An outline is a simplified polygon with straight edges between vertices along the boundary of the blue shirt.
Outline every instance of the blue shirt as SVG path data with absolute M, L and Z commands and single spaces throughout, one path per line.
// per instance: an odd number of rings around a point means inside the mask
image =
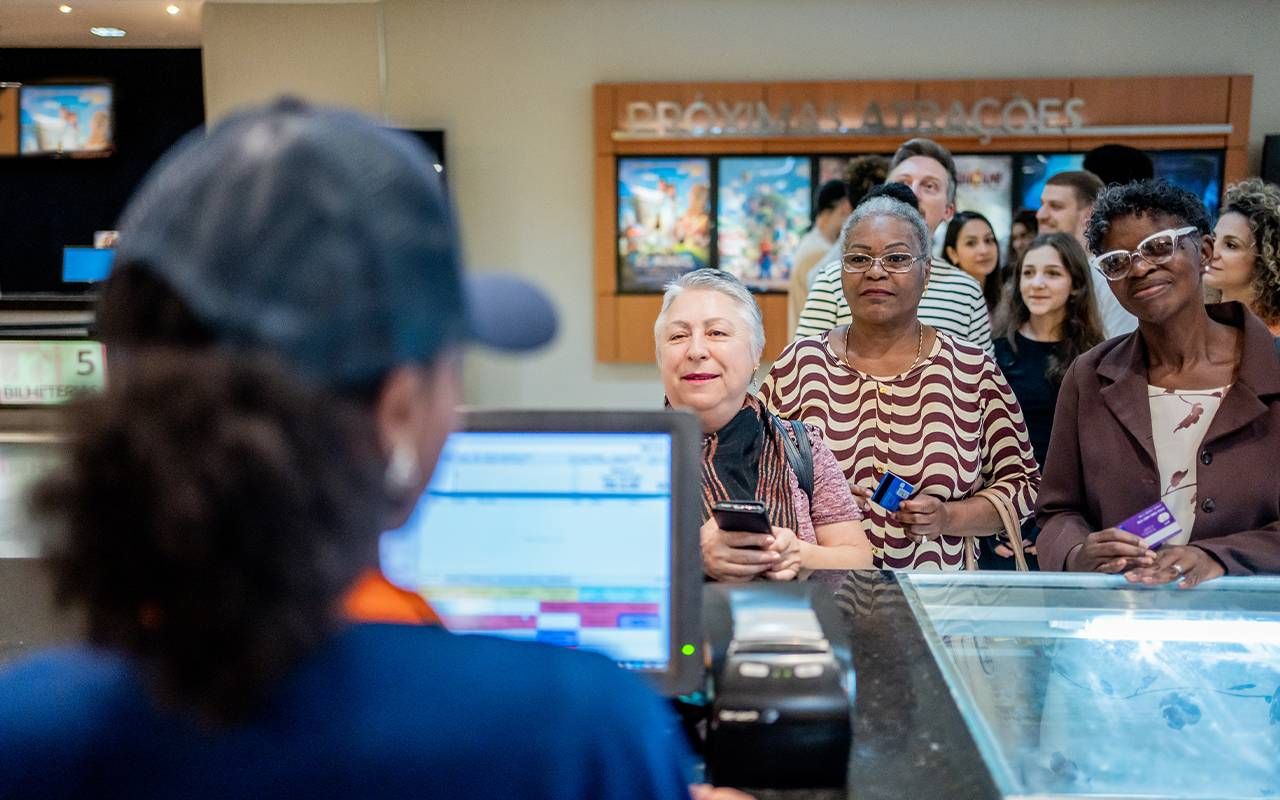
M 687 751 L 675 719 L 638 676 L 620 670 L 603 656 L 483 636 L 457 636 L 435 627 L 361 624 L 338 634 L 296 668 L 249 723 L 224 728 L 204 728 L 191 714 L 157 709 L 129 658 L 82 646 L 32 656 L 0 673 L 0 798 L 223 798 L 227 797 L 386 798 L 688 798 Z

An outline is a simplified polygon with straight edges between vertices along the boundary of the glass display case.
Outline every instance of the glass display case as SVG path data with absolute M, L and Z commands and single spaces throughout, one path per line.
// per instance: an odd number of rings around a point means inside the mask
M 1280 578 L 1220 579 L 1187 592 L 1174 586 L 1138 588 L 1115 576 L 989 573 L 949 575 L 899 574 L 901 589 L 999 793 L 1005 797 L 1180 798 L 1263 798 L 1280 796 Z

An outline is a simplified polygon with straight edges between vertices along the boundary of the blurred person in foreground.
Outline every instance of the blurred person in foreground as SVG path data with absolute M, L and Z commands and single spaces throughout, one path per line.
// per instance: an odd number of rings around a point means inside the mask
M 717 581 L 744 581 L 756 578 L 790 581 L 817 569 L 871 568 L 871 549 L 861 525 L 861 515 L 833 454 L 824 443 L 820 428 L 805 424 L 803 439 L 793 427 L 771 415 L 749 391 L 765 344 L 762 314 L 753 296 L 737 278 L 720 270 L 704 269 L 686 273 L 667 287 L 654 329 L 657 359 L 669 405 L 696 413 L 703 427 L 702 489 L 704 523 L 701 534 L 704 573 Z M 773 530 L 769 534 L 720 530 L 711 512 L 715 502 L 757 500 L 765 505 Z M 801 484 L 797 468 L 809 476 L 808 487 Z
M 550 305 L 535 289 L 508 277 L 463 280 L 454 225 L 430 156 L 420 145 L 357 114 L 284 102 L 241 113 L 184 140 L 152 171 L 123 214 L 116 270 L 103 288 L 99 330 L 112 355 L 112 381 L 105 393 L 78 406 L 71 420 L 67 467 L 36 489 L 36 507 L 56 525 L 52 564 L 58 599 L 85 610 L 89 643 L 35 655 L 0 674 L 0 793 L 5 797 L 435 797 L 688 798 L 684 749 L 667 711 L 642 683 L 601 656 L 531 643 L 447 633 L 421 599 L 391 585 L 377 573 L 378 533 L 403 523 L 425 488 L 453 423 L 459 392 L 458 348 L 468 339 L 518 351 L 549 341 L 555 325 Z
M 1037 507 L 1039 561 L 1042 569 L 1118 573 L 1135 582 L 1190 587 L 1225 574 L 1248 575 L 1280 572 L 1280 471 L 1268 468 L 1280 443 L 1280 366 L 1271 332 L 1239 301 L 1205 306 L 1202 290 L 1203 273 L 1213 254 L 1213 240 L 1204 207 L 1192 193 L 1158 180 L 1108 188 L 1098 197 L 1087 231 L 1094 267 L 1108 280 L 1118 300 L 1140 320 L 1137 332 L 1105 342 L 1077 358 L 1063 378 Z M 1154 552 L 1135 535 L 1114 526 L 1159 501 L 1166 503 L 1181 532 Z

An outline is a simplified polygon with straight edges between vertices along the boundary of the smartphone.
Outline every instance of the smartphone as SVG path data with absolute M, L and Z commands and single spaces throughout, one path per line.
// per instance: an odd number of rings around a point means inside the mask
M 713 505 L 712 514 L 721 529 L 727 531 L 762 533 L 771 533 L 771 527 L 766 507 L 761 501 L 722 501 Z
M 889 512 L 896 512 L 903 500 L 908 499 L 915 490 L 914 486 L 890 472 L 886 470 L 870 500 Z

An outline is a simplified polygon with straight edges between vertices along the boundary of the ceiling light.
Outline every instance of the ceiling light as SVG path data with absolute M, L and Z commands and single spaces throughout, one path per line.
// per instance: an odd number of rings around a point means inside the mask
M 58 7 L 59 11 L 64 14 L 70 14 L 73 10 L 71 6 L 64 4 Z
M 116 27 L 93 27 L 89 30 L 93 35 L 106 38 L 117 38 L 126 36 L 126 31 Z
M 170 15 L 178 15 L 181 10 L 177 5 L 171 4 L 165 7 L 166 12 Z

